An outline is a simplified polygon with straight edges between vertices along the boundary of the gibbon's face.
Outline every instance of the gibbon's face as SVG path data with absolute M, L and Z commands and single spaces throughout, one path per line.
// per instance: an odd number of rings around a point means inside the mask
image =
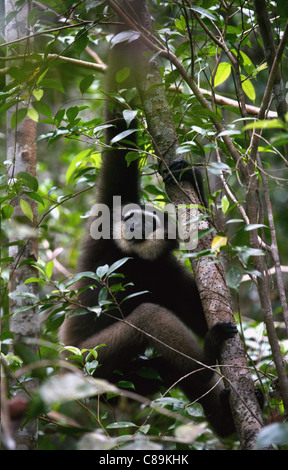
M 157 209 L 151 206 L 146 205 L 126 210 L 124 206 L 121 222 L 114 224 L 114 229 L 113 233 L 114 239 L 118 247 L 126 254 L 136 255 L 143 259 L 149 260 L 153 260 L 178 247 L 176 226 L 172 220 L 168 218 L 168 214 Z

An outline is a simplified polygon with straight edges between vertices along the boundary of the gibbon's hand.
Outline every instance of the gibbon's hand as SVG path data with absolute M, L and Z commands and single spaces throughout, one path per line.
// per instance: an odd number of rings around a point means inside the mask
M 162 175 L 164 183 L 172 184 L 175 183 L 174 177 L 177 182 L 186 181 L 190 182 L 197 194 L 200 201 L 206 208 L 207 206 L 203 184 L 203 180 L 202 175 L 200 171 L 185 160 L 181 159 L 182 160 L 176 160 L 171 163 L 168 168 L 162 171 Z

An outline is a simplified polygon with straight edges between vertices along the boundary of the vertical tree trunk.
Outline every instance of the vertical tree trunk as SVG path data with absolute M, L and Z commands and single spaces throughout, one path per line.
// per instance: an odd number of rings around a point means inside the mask
M 37 273 L 30 263 L 22 263 L 28 260 L 37 261 L 38 253 L 38 242 L 36 234 L 36 229 L 38 221 L 38 212 L 37 203 L 27 198 L 26 200 L 29 204 L 33 213 L 33 222 L 26 217 L 21 209 L 19 196 L 14 203 L 14 210 L 9 237 L 10 247 L 9 256 L 14 257 L 10 267 L 10 293 L 27 292 L 35 295 L 38 291 L 38 283 L 23 284 L 28 277 L 36 277 Z M 28 116 L 11 130 L 11 117 L 24 104 L 19 102 L 19 108 L 13 107 L 7 113 L 7 159 L 12 161 L 8 177 L 13 180 L 22 171 L 28 172 L 31 176 L 36 176 L 36 144 L 33 143 L 36 136 L 36 124 Z M 35 350 L 35 345 L 39 332 L 38 319 L 31 300 L 31 308 L 13 316 L 15 309 L 29 306 L 29 299 L 25 297 L 13 296 L 10 301 L 10 329 L 14 336 L 14 348 L 25 342 Z M 31 2 L 26 2 L 15 16 L 6 26 L 6 41 L 12 41 L 29 35 L 27 19 Z M 30 420 L 24 428 L 19 430 L 15 436 L 15 448 L 24 450 L 37 449 L 37 420 Z M 21 383 L 22 387 L 17 392 L 17 396 L 29 396 L 29 392 L 35 390 L 37 383 L 35 379 Z M 30 40 L 17 46 L 17 53 L 31 52 L 32 42 Z M 9 12 L 18 10 L 16 1 L 9 0 L 5 2 L 6 18 Z M 21 199 L 25 201 L 25 195 L 21 195 Z M 14 387 L 18 387 L 19 383 L 13 383 Z M 13 65 L 17 66 L 17 60 Z M 30 339 L 32 346 L 28 344 Z

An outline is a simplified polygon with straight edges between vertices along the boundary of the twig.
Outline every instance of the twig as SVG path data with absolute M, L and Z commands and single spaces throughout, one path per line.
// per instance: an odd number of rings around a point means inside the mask
M 49 30 L 39 31 L 27 36 L 25 36 L 15 39 L 11 41 L 0 44 L 0 47 L 4 47 L 20 42 L 26 41 L 41 35 L 59 31 L 73 28 L 82 27 L 83 27 L 83 24 L 92 24 L 94 23 L 90 21 L 86 21 L 78 24 L 68 25 L 62 26 L 57 28 L 53 28 Z

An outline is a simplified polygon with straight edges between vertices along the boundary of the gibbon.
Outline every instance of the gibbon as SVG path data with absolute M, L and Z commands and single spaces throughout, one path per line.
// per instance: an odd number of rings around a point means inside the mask
M 178 383 L 190 401 L 199 401 L 210 424 L 220 436 L 226 436 L 235 431 L 226 390 L 220 384 L 216 384 L 212 367 L 217 363 L 223 342 L 237 335 L 237 327 L 230 322 L 217 324 L 208 330 L 195 280 L 190 272 L 176 258 L 173 252 L 178 246 L 177 237 L 169 237 L 169 219 L 167 214 L 141 204 L 140 177 L 137 159 L 127 165 L 125 157 L 128 151 L 136 147 L 136 130 L 127 136 L 128 143 L 122 140 L 110 146 L 116 136 L 125 131 L 136 129 L 136 123 L 132 121 L 128 129 L 123 114 L 124 108 L 120 100 L 115 100 L 115 94 L 121 89 L 130 90 L 137 85 L 136 73 L 133 67 L 133 58 L 138 52 L 139 39 L 132 42 L 124 42 L 114 45 L 110 52 L 107 86 L 106 123 L 106 141 L 110 148 L 104 152 L 97 194 L 97 203 L 109 208 L 108 235 L 99 239 L 93 232 L 93 223 L 98 221 L 97 214 L 91 220 L 78 265 L 78 272 L 96 271 L 99 266 L 110 265 L 125 257 L 130 258 L 121 266 L 120 271 L 124 276 L 125 291 L 116 299 L 120 306 L 98 316 L 94 313 L 67 316 L 60 330 L 60 340 L 67 346 L 72 345 L 81 348 L 93 348 L 101 344 L 106 344 L 97 351 L 100 365 L 95 372 L 96 376 L 115 382 L 122 378 L 114 371 L 121 369 L 125 379 L 134 379 L 139 393 L 145 394 L 154 391 L 155 381 L 158 388 Z M 200 173 L 193 171 L 184 160 L 178 160 L 169 168 L 176 179 L 190 181 L 198 191 L 199 196 L 204 200 L 203 187 Z M 85 288 L 94 282 L 86 277 L 79 282 L 79 300 L 83 306 L 93 307 L 98 305 L 99 286 Z M 146 367 L 152 366 L 162 379 L 151 381 L 151 391 L 149 387 L 149 378 L 141 380 L 137 372 L 140 363 Z M 131 70 L 126 81 L 118 84 L 115 76 L 124 67 Z M 157 353 L 149 359 L 142 359 L 146 349 L 151 348 Z M 113 204 L 115 196 L 121 197 L 121 204 L 116 211 Z M 124 297 L 139 292 L 143 293 L 121 302 Z M 196 336 L 205 340 L 203 349 Z M 119 282 L 119 278 L 111 277 L 111 284 Z M 122 217 L 116 217 L 117 210 Z

